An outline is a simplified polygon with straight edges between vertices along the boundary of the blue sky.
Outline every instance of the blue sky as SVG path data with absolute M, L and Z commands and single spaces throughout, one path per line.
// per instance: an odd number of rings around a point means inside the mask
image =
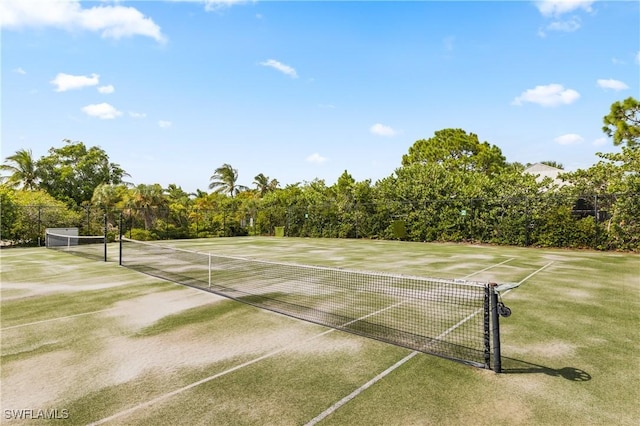
M 2 56 L 2 159 L 22 148 L 31 149 L 36 159 L 67 138 L 99 146 L 131 175 L 132 183 L 175 183 L 190 191 L 207 188 L 214 169 L 227 162 L 239 171 L 239 183 L 250 186 L 259 172 L 286 184 L 322 179 L 331 185 L 345 169 L 357 180 L 377 180 L 392 174 L 411 145 L 443 128 L 462 128 L 499 147 L 510 162 L 558 161 L 571 171 L 597 163 L 596 152 L 617 151 L 600 129 L 612 103 L 640 93 L 640 5 L 635 1 L 378 2 L 236 1 L 39 2 L 30 0 L 1 0 L 0 5 Z

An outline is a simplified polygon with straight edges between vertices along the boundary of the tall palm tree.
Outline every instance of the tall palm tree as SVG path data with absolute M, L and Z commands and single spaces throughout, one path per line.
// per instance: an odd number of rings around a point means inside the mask
M 256 185 L 260 197 L 264 197 L 265 194 L 274 190 L 279 186 L 279 182 L 275 179 L 268 180 L 270 178 L 261 173 L 254 177 L 254 182 L 252 183 Z
M 154 221 L 157 216 L 159 210 L 166 207 L 167 201 L 162 187 L 158 184 L 149 185 L 139 184 L 132 192 L 130 202 L 131 207 L 142 217 L 147 230 L 151 229 Z
M 215 189 L 216 192 L 229 194 L 232 198 L 240 192 L 249 189 L 245 186 L 237 184 L 238 174 L 237 170 L 230 165 L 226 163 L 215 170 L 214 174 L 210 178 L 210 182 L 209 189 Z
M 20 149 L 14 154 L 5 159 L 5 164 L 0 165 L 0 170 L 11 173 L 10 175 L 1 177 L 2 181 L 6 181 L 7 185 L 15 188 L 20 187 L 27 190 L 35 190 L 38 186 L 38 180 L 36 163 L 33 159 L 32 150 Z

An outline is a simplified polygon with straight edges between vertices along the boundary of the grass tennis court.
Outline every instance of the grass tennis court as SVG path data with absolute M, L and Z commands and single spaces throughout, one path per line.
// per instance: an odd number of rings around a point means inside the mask
M 244 237 L 161 242 L 178 247 L 244 257 L 355 269 L 447 278 L 469 278 L 502 282 L 524 282 L 502 298 L 514 314 L 501 320 L 503 375 L 305 322 L 141 274 L 117 265 L 117 245 L 111 245 L 108 264 L 44 248 L 1 250 L 1 395 L 3 424 L 42 424 L 37 415 L 56 417 L 66 424 L 282 424 L 289 425 L 398 424 L 607 424 L 634 425 L 640 423 L 640 258 L 637 254 L 382 241 Z

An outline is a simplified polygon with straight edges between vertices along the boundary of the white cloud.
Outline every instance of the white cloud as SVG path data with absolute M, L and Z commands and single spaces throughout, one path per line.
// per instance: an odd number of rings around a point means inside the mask
M 578 92 L 572 89 L 565 89 L 561 84 L 550 84 L 548 85 L 540 85 L 532 89 L 528 89 L 512 101 L 512 105 L 521 105 L 526 102 L 533 103 L 546 107 L 552 107 L 575 102 L 581 96 Z
M 56 86 L 55 92 L 63 92 L 69 90 L 80 89 L 84 87 L 93 86 L 97 85 L 99 82 L 99 75 L 93 73 L 90 77 L 86 76 L 78 75 L 78 76 L 62 73 L 58 73 L 54 79 L 49 82 Z
M 158 122 L 158 126 L 162 128 L 168 128 L 172 126 L 172 122 L 171 121 L 163 120 L 159 120 Z
M 640 64 L 640 51 L 638 51 L 635 57 L 637 63 Z
M 554 139 L 555 142 L 561 145 L 569 145 L 578 144 L 584 141 L 584 140 L 580 135 L 571 133 L 559 136 Z
M 105 86 L 101 86 L 97 88 L 98 92 L 104 94 L 110 94 L 114 92 L 115 90 L 114 86 L 112 85 L 109 85 Z
M 299 78 L 295 69 L 274 59 L 270 59 L 259 64 L 261 65 L 273 68 L 293 78 Z
M 397 132 L 392 128 L 388 126 L 379 123 L 375 123 L 377 124 L 372 125 L 369 130 L 373 134 L 381 136 L 392 136 L 396 135 Z
M 547 33 L 552 31 L 567 32 L 576 32 L 581 26 L 581 18 L 575 14 L 581 11 L 589 13 L 593 12 L 592 5 L 596 0 L 543 0 L 534 2 L 541 14 L 546 18 L 555 19 L 543 27 L 539 28 L 538 33 L 539 37 L 546 37 Z M 563 16 L 571 13 L 572 15 L 567 18 L 563 18 Z
M 610 79 L 598 79 L 597 81 L 597 85 L 602 88 L 607 89 L 615 90 L 616 91 L 625 90 L 629 88 L 624 82 L 618 80 Z
M 82 108 L 82 111 L 86 114 L 90 116 L 95 117 L 102 119 L 113 119 L 123 114 L 114 107 L 107 103 L 101 103 L 99 104 L 94 104 L 88 105 Z
M 21 75 L 25 75 L 26 73 L 26 72 L 23 68 L 19 67 L 13 70 L 14 72 Z
M 131 112 L 131 111 L 127 114 L 129 114 L 129 116 L 135 119 L 139 119 L 146 118 L 146 113 Z
M 587 12 L 592 12 L 591 6 L 596 0 L 543 0 L 535 2 L 536 6 L 541 14 L 546 17 L 557 17 L 581 9 Z
M 567 20 L 556 21 L 552 22 L 545 27 L 546 32 L 547 31 L 572 32 L 577 31 L 581 26 L 581 22 L 578 17 L 574 17 Z
M 117 39 L 137 35 L 150 37 L 159 42 L 165 41 L 160 28 L 151 18 L 146 17 L 136 8 L 117 5 L 100 5 L 87 8 L 83 8 L 79 0 L 53 1 L 4 0 L 0 2 L 0 28 L 18 29 L 26 27 L 52 27 L 71 31 L 79 29 L 102 33 L 101 37 Z
M 607 138 L 603 137 L 602 137 L 593 141 L 593 145 L 596 146 L 602 146 L 607 144 Z
M 247 2 L 247 0 L 202 0 L 205 5 L 205 11 L 216 11 L 223 8 L 241 4 Z
M 306 161 L 312 163 L 317 164 L 321 164 L 327 161 L 328 160 L 326 157 L 322 157 L 319 153 L 314 153 L 306 158 Z

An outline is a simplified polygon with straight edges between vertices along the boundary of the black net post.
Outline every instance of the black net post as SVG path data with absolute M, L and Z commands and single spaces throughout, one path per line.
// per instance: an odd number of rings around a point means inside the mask
M 499 322 L 498 303 L 498 294 L 495 290 L 495 284 L 490 284 L 489 288 L 491 301 L 491 311 L 493 343 L 494 361 L 494 366 L 493 370 L 497 373 L 502 372 L 501 361 L 500 336 Z
M 491 289 L 492 283 L 489 283 L 485 288 L 485 292 L 483 304 L 484 320 L 484 354 L 485 368 L 491 369 L 491 326 L 490 328 L 491 320 L 491 312 L 490 305 Z

